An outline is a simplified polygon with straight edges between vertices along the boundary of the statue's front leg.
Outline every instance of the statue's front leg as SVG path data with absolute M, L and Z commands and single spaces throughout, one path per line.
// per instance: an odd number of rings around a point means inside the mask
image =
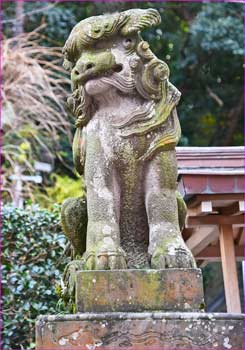
M 113 170 L 112 165 L 108 166 L 108 164 L 101 155 L 97 162 L 95 161 L 86 164 L 86 175 L 85 175 L 87 191 L 87 199 L 88 219 L 87 234 L 86 251 L 83 256 L 85 263 L 85 269 L 93 270 L 96 269 L 100 270 L 109 269 L 120 269 L 127 268 L 125 254 L 120 245 L 119 217 L 120 193 L 115 174 Z
M 182 268 L 195 267 L 195 261 L 190 251 L 185 244 L 181 235 L 178 218 L 178 211 L 176 195 L 177 166 L 176 161 L 175 151 L 166 151 L 159 154 L 149 161 L 146 174 L 145 191 L 145 203 L 147 212 L 149 228 L 149 246 L 148 251 L 151 258 L 151 268 Z

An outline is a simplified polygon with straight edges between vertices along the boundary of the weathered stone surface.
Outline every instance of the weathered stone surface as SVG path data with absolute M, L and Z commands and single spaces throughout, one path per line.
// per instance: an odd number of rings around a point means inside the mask
M 87 312 L 136 311 L 199 311 L 204 308 L 202 280 L 201 269 L 175 269 L 153 270 L 138 270 L 118 270 L 96 271 L 81 271 L 77 272 L 76 283 L 76 304 L 78 312 Z
M 37 350 L 68 350 L 90 350 L 94 349 L 109 350 L 121 349 L 126 350 L 173 350 L 177 349 L 186 350 L 243 350 L 243 327 L 244 315 L 232 314 L 190 313 L 160 313 L 114 313 L 96 314 L 90 313 L 61 316 L 42 316 L 38 318 L 36 330 Z

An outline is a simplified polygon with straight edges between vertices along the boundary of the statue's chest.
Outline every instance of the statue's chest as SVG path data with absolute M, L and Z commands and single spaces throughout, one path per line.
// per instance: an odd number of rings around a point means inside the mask
M 97 115 L 89 122 L 86 128 L 86 132 L 87 146 L 94 143 L 99 144 L 101 149 L 106 153 L 108 157 L 115 159 L 116 158 L 121 159 L 122 161 L 139 158 L 146 150 L 149 144 L 149 140 L 145 135 L 141 136 L 137 136 L 123 137 L 123 129 L 120 129 L 117 125 L 120 118 L 117 119 L 110 116 L 105 117 Z

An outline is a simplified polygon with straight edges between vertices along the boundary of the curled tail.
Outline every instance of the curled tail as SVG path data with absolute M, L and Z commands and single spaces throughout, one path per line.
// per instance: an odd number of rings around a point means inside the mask
M 69 198 L 64 201 L 62 205 L 61 212 L 61 222 L 63 230 L 66 235 L 71 243 L 74 250 L 74 256 L 80 256 L 85 252 L 86 248 L 86 242 L 87 220 L 87 205 L 85 197 L 80 197 L 76 198 Z
M 176 196 L 178 208 L 178 212 L 179 222 L 180 231 L 182 231 L 184 227 L 185 223 L 185 221 L 187 213 L 187 207 L 183 198 L 179 192 L 177 190 L 176 192 Z

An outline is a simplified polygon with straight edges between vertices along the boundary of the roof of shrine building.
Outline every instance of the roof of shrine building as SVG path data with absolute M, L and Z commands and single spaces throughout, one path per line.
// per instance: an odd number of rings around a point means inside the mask
M 244 147 L 177 147 L 178 171 L 178 188 L 180 192 L 185 199 L 188 209 L 185 227 L 182 234 L 187 245 L 192 251 L 199 266 L 205 266 L 208 262 L 221 260 L 222 264 L 227 308 L 227 312 L 240 312 L 241 307 L 240 304 L 236 264 L 236 260 L 244 260 Z

